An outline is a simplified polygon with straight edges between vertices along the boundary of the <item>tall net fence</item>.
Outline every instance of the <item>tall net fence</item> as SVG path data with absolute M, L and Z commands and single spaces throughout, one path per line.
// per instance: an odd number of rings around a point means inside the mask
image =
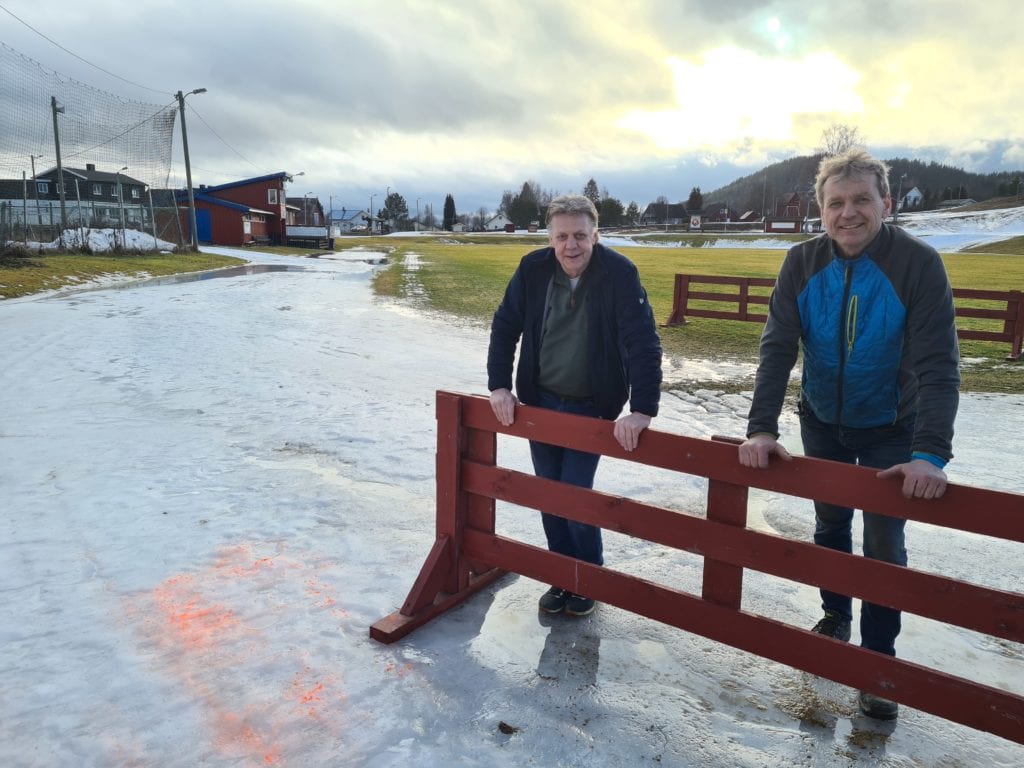
M 67 184 L 64 218 L 69 228 L 113 226 L 136 228 L 174 243 L 182 242 L 173 199 L 167 192 L 177 111 L 177 100 L 161 106 L 127 99 L 58 74 L 0 41 L 0 201 L 0 240 L 50 240 L 62 235 L 60 203 L 25 181 L 55 171 L 58 146 L 64 171 L 88 169 L 125 176 L 149 187 L 135 199 L 100 202 L 92 199 L 91 189 L 77 189 Z

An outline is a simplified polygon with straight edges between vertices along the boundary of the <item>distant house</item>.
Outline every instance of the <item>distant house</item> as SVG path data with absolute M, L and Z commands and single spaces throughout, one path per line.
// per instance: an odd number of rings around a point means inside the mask
M 918 187 L 914 187 L 902 195 L 902 197 L 898 202 L 898 210 L 913 210 L 920 207 L 924 198 L 923 194 Z
M 813 191 L 795 192 L 782 194 L 776 199 L 775 206 L 774 219 L 799 219 L 820 216 L 820 212 Z
M 732 222 L 737 221 L 739 217 L 736 211 L 729 206 L 727 202 L 713 202 L 706 205 L 701 213 L 703 222 Z
M 977 201 L 971 198 L 964 198 L 960 199 L 954 199 L 942 200 L 936 204 L 936 209 L 947 209 L 960 207 L 976 203 Z
M 333 227 L 338 233 L 367 232 L 368 226 L 369 214 L 363 209 L 354 210 L 352 209 L 343 208 L 331 211 L 331 219 Z
M 121 171 L 102 171 L 90 163 L 83 169 L 64 166 L 62 176 L 55 167 L 36 174 L 35 179 L 0 180 L 0 206 L 6 207 L 17 216 L 27 215 L 28 223 L 59 227 L 61 219 L 60 190 L 61 178 L 64 186 L 65 214 L 69 226 L 84 226 L 96 228 L 124 226 L 141 230 L 149 227 L 148 189 L 146 184 Z
M 286 203 L 288 211 L 287 224 L 301 226 L 325 226 L 326 218 L 322 204 L 318 198 L 307 196 L 301 197 L 286 197 Z
M 484 231 L 505 231 L 509 225 L 514 224 L 509 218 L 502 214 L 496 214 L 485 221 L 483 227 Z
M 685 205 L 681 203 L 663 203 L 656 202 L 648 204 L 640 218 L 640 222 L 642 226 L 661 225 L 671 225 L 675 226 L 689 224 L 689 217 Z
M 222 245 L 241 245 L 263 241 L 275 243 L 285 243 L 288 223 L 288 211 L 284 185 L 293 178 L 283 171 L 273 174 L 212 186 L 202 185 L 193 191 L 196 210 L 196 231 L 200 242 Z M 190 228 L 187 190 L 177 190 L 175 194 L 177 202 L 182 211 L 182 227 L 186 241 L 190 239 Z

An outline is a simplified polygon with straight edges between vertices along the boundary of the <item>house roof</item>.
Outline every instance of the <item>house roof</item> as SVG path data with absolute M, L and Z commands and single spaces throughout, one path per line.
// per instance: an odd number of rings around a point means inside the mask
M 367 215 L 366 211 L 362 209 L 351 209 L 343 208 L 331 211 L 331 218 L 335 221 L 348 221 L 363 220 Z
M 122 183 L 127 184 L 146 185 L 141 181 L 125 173 L 87 169 L 73 168 L 65 166 L 63 170 L 65 174 L 71 175 L 87 181 L 94 182 Z M 36 180 L 50 180 L 50 176 L 56 176 L 57 169 L 55 166 L 45 171 L 36 174 Z
M 291 181 L 292 176 L 285 172 L 280 172 L 272 174 L 245 179 L 214 186 L 201 187 L 203 193 L 206 194 L 234 188 L 256 184 L 277 179 L 287 180 Z
M 676 218 L 681 219 L 689 216 L 684 203 L 661 203 L 655 202 L 648 204 L 643 213 L 643 217 L 647 218 L 656 216 L 663 212 L 665 218 Z

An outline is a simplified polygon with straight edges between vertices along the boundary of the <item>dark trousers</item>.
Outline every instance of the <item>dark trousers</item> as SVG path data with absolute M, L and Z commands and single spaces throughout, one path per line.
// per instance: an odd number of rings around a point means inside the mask
M 915 418 L 907 417 L 891 425 L 876 428 L 854 429 L 824 423 L 817 418 L 806 404 L 802 404 L 800 417 L 803 446 L 806 456 L 826 459 L 881 469 L 910 461 Z M 905 566 L 907 562 L 904 529 L 906 520 L 863 511 L 863 553 L 865 557 Z M 895 640 L 901 629 L 901 611 L 863 601 L 860 619 L 861 646 L 890 655 L 895 655 Z M 815 501 L 816 525 L 814 540 L 816 544 L 847 553 L 852 553 L 852 509 Z M 822 589 L 822 608 L 834 611 L 852 621 L 852 598 Z
M 554 480 L 585 488 L 592 488 L 599 460 L 599 455 L 533 441 L 529 442 L 535 473 L 538 477 Z M 542 511 L 542 522 L 550 551 L 569 556 L 603 566 L 603 546 L 601 528 L 569 520 L 552 513 Z M 541 389 L 539 406 L 560 412 L 589 416 L 597 416 L 596 406 L 592 400 L 571 400 L 562 398 Z

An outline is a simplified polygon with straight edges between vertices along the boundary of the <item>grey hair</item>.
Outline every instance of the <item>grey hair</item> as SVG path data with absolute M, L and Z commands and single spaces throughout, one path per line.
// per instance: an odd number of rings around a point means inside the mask
M 875 158 L 862 148 L 853 148 L 839 154 L 824 157 L 819 165 L 815 183 L 815 191 L 819 208 L 823 203 L 823 189 L 826 182 L 831 178 L 843 179 L 858 176 L 874 176 L 879 193 L 883 199 L 890 197 L 890 188 L 888 178 L 890 169 L 885 162 Z
M 598 224 L 598 212 L 593 202 L 587 196 L 571 194 L 558 196 L 549 203 L 546 211 L 545 224 L 549 225 L 554 215 L 586 215 L 591 221 L 595 229 Z

